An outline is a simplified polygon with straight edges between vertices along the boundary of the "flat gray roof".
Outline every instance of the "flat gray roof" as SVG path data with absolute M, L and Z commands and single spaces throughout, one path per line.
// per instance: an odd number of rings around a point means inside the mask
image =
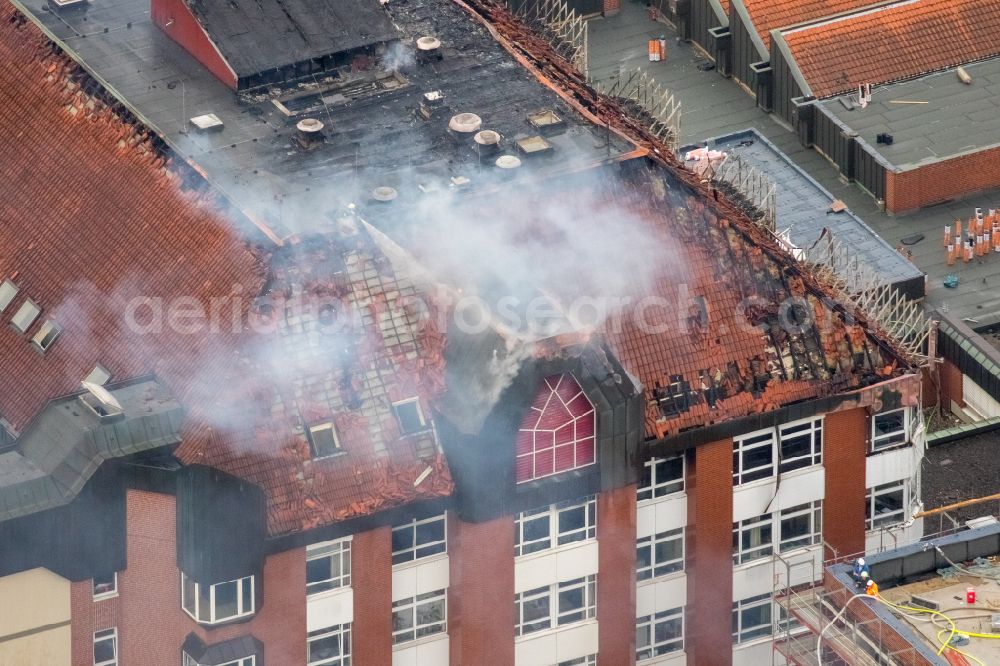
M 1000 145 L 1000 57 L 962 66 L 972 78 L 972 84 L 963 84 L 953 68 L 912 80 L 874 88 L 871 101 L 865 110 L 849 102 L 850 94 L 819 102 L 819 106 L 848 129 L 857 133 L 870 152 L 880 159 L 889 170 L 905 171 L 936 162 Z M 892 134 L 893 145 L 878 144 L 876 138 L 879 133 Z M 849 111 L 844 102 L 853 108 Z
M 828 229 L 838 241 L 848 246 L 860 261 L 874 267 L 888 283 L 894 284 L 915 280 L 923 280 L 924 272 L 901 255 L 862 220 L 848 210 L 836 214 L 828 211 L 835 197 L 793 162 L 773 144 L 755 129 L 748 129 L 708 140 L 709 145 L 730 155 L 739 157 L 765 174 L 777 188 L 776 230 L 780 232 L 789 229 L 791 241 L 800 248 L 807 248 L 817 241 L 824 228 Z

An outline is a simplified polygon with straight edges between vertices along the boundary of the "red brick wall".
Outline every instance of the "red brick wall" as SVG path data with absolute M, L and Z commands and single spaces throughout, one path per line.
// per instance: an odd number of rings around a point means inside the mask
M 598 573 L 597 580 L 597 607 L 599 642 L 598 666 L 624 666 L 635 663 L 636 553 L 636 485 L 631 485 L 600 493 L 597 500 Z
M 866 465 L 868 419 L 866 409 L 860 408 L 826 414 L 824 425 L 824 448 L 825 490 L 823 525 L 823 539 L 842 557 L 864 552 L 865 519 Z M 827 552 L 823 556 L 831 557 L 832 553 Z
M 272 664 L 301 664 L 305 662 L 305 549 L 289 551 L 267 558 L 259 585 L 263 584 L 263 599 L 251 621 L 209 629 L 200 627 L 180 609 L 180 574 L 176 565 L 175 498 L 169 495 L 128 490 L 127 501 L 127 570 L 118 573 L 119 598 L 95 603 L 90 598 L 90 581 L 73 585 L 73 666 L 90 666 L 92 662 L 92 631 L 118 625 L 120 663 L 147 666 L 176 666 L 180 663 L 181 645 L 188 634 L 193 631 L 209 644 L 252 633 L 266 645 L 265 662 Z
M 946 160 L 901 173 L 886 172 L 886 208 L 891 212 L 900 212 L 917 209 L 931 204 L 1000 186 L 1000 147 Z
M 613 16 L 619 13 L 621 6 L 621 0 L 604 0 L 603 6 L 604 10 L 604 14 L 607 16 Z
M 732 439 L 699 445 L 688 459 L 688 524 L 686 538 L 687 600 L 685 623 L 685 645 L 689 663 L 716 666 L 732 665 L 731 617 L 732 613 Z
M 963 382 L 962 374 L 958 367 L 946 359 L 938 365 L 941 396 L 941 406 L 942 410 L 946 411 L 950 410 L 952 400 L 960 407 L 965 407 L 964 399 Z
M 477 664 L 514 664 L 514 518 L 509 516 L 482 523 L 465 523 L 449 512 L 448 528 L 450 579 L 448 598 L 448 629 L 450 640 L 450 663 L 454 666 Z
M 154 23 L 202 64 L 217 78 L 234 91 L 237 87 L 237 77 L 206 34 L 200 24 L 182 0 L 151 0 L 151 17 Z M 173 21 L 172 25 L 166 26 L 169 21 Z
M 354 596 L 354 619 L 352 630 L 353 663 L 357 666 L 386 666 L 392 662 L 391 587 L 392 583 L 391 566 L 391 527 L 386 526 L 368 532 L 355 535 L 352 544 L 352 587 L 357 591 Z M 513 606 L 513 596 L 509 605 Z

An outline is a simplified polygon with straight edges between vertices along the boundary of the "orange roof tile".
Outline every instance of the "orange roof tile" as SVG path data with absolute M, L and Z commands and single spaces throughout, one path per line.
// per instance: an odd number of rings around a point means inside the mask
M 5 321 L 30 297 L 43 311 L 24 336 L 0 323 L 0 416 L 22 431 L 48 399 L 72 392 L 98 362 L 118 380 L 155 371 L 189 410 L 183 441 L 175 454 L 184 462 L 212 465 L 260 484 L 266 492 L 270 533 L 288 533 L 418 499 L 449 495 L 453 487 L 447 465 L 424 435 L 402 436 L 392 413 L 391 401 L 418 396 L 425 408 L 443 386 L 443 336 L 430 324 L 418 328 L 404 298 L 418 289 L 362 234 L 332 233 L 264 253 L 247 245 L 211 194 L 185 188 L 145 130 L 88 93 L 88 76 L 8 3 L 0 4 L 0 146 L 0 183 L 0 279 L 12 278 L 21 291 L 1 316 Z M 221 302 L 219 326 L 185 333 L 166 319 L 169 304 L 182 296 L 209 313 Z M 313 461 L 302 426 L 333 419 L 345 454 Z M 44 320 L 52 317 L 64 330 L 44 356 L 29 342 Z M 324 306 L 317 310 L 295 310 L 301 300 Z M 343 327 L 321 328 L 327 314 Z M 139 333 L 129 322 L 158 325 Z M 164 316 L 147 318 L 161 302 Z M 432 471 L 415 487 L 414 482 L 428 466 Z M 246 327 L 251 315 L 259 326 Z
M 878 9 L 782 34 L 813 95 L 824 98 L 852 90 L 862 83 L 878 84 L 905 79 L 1000 54 L 1000 44 L 988 37 L 1000 31 L 1000 4 L 994 0 L 909 0 Z
M 766 47 L 770 49 L 770 30 L 782 28 L 846 12 L 850 12 L 876 3 L 879 0 L 742 0 L 753 25 Z

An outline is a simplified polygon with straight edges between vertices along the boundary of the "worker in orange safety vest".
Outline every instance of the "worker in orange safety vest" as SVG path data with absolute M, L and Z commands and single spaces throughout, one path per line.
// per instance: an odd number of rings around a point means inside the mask
M 879 596 L 879 590 L 877 585 L 873 580 L 869 578 L 867 582 L 866 589 L 866 594 L 870 596 L 877 597 Z

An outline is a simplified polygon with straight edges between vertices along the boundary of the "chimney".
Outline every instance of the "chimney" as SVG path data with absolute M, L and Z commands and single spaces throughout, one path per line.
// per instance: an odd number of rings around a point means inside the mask
M 443 59 L 440 40 L 431 36 L 424 36 L 416 39 L 418 63 L 424 64 Z
M 317 119 L 311 118 L 307 118 L 300 121 L 296 124 L 297 131 L 296 140 L 303 149 L 310 150 L 324 143 L 325 141 L 323 130 L 325 125 Z
M 424 93 L 420 102 L 419 112 L 427 121 L 436 116 L 440 116 L 444 106 L 444 94 L 439 90 Z

